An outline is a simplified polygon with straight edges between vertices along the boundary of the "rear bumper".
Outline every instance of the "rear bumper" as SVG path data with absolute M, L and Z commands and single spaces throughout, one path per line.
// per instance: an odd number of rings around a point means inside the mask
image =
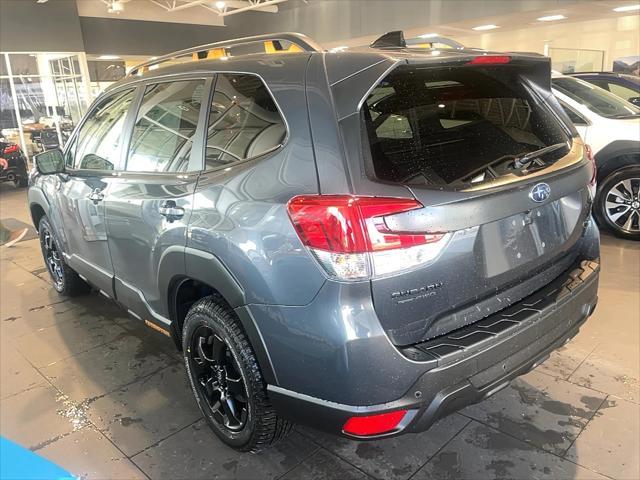
M 268 387 L 272 403 L 280 414 L 294 421 L 335 433 L 342 432 L 343 425 L 350 417 L 377 414 L 405 408 L 409 412 L 395 430 L 372 438 L 376 438 L 426 430 L 438 419 L 467 405 L 478 402 L 505 387 L 510 380 L 529 371 L 547 358 L 551 351 L 561 346 L 578 333 L 580 327 L 596 308 L 599 272 L 599 262 L 585 260 L 576 265 L 549 285 L 507 309 L 473 324 L 432 340 L 403 349 L 401 353 L 412 363 L 425 364 L 425 371 L 401 398 L 381 404 L 362 406 L 347 405 L 324 400 L 272 385 Z

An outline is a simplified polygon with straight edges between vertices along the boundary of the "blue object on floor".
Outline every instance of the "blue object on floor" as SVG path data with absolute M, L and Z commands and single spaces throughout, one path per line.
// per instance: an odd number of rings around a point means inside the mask
M 75 480 L 75 477 L 50 461 L 14 443 L 3 437 L 0 437 L 0 480 Z

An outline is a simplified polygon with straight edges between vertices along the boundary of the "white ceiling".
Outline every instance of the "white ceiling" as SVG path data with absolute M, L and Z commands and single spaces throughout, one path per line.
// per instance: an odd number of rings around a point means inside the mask
M 199 25 L 224 26 L 224 16 L 239 14 L 248 10 L 253 10 L 272 13 L 278 13 L 278 5 L 288 0 L 185 0 L 76 0 L 79 15 L 85 17 L 93 17 L 135 20 L 194 24 Z
M 640 11 L 623 13 L 612 11 L 616 7 L 636 4 L 640 3 L 640 0 L 580 0 L 573 3 L 564 5 L 560 8 L 552 8 L 521 12 L 500 16 L 494 16 L 441 25 L 426 25 L 425 27 L 408 29 L 404 31 L 406 38 L 414 38 L 420 35 L 434 33 L 454 38 L 478 36 L 488 33 L 525 29 L 534 26 L 579 22 L 607 18 L 612 18 L 633 15 L 640 15 Z M 380 35 L 374 35 L 347 39 L 337 39 L 332 42 L 324 42 L 323 47 L 334 48 L 338 46 L 353 46 L 368 45 Z M 537 18 L 550 15 L 565 15 L 566 19 L 550 22 L 539 22 Z M 487 31 L 474 31 L 473 27 L 489 24 L 499 25 L 499 29 Z

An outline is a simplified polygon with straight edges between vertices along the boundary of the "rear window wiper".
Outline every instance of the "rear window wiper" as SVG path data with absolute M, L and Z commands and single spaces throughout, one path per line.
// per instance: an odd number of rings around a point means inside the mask
M 562 142 L 545 147 L 525 154 L 515 158 L 514 163 L 515 168 L 520 169 L 524 167 L 530 163 L 530 162 L 538 157 L 567 146 L 567 142 Z

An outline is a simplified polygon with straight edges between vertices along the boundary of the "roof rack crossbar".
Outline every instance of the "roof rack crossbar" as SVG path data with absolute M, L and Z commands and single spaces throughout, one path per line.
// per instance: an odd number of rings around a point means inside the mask
M 311 39 L 303 34 L 290 32 L 284 32 L 280 33 L 259 35 L 217 42 L 196 46 L 170 53 L 144 63 L 137 65 L 129 72 L 127 76 L 132 76 L 145 71 L 151 66 L 158 65 L 167 61 L 186 56 L 186 55 L 216 49 L 229 48 L 263 42 L 273 42 L 286 41 L 298 46 L 304 51 L 311 52 L 319 52 L 323 50 L 321 46 Z

